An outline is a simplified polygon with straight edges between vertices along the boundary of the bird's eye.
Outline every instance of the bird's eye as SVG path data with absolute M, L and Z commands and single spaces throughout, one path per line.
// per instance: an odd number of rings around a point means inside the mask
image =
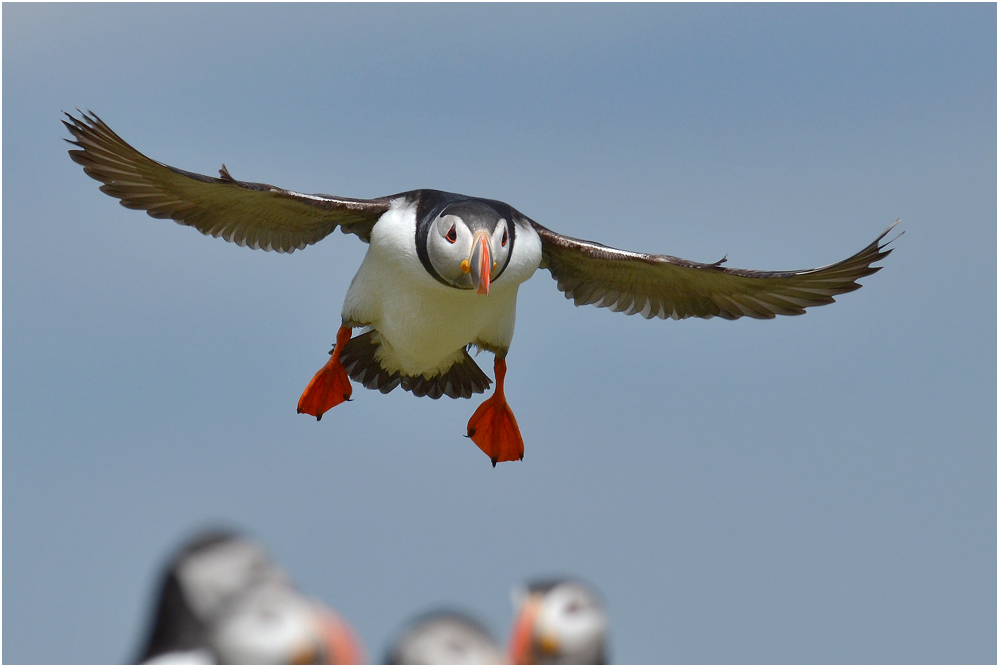
M 503 233 L 503 234 L 501 242 L 501 247 L 506 246 L 508 239 L 507 230 L 505 229 Z
M 449 243 L 455 243 L 457 239 L 457 235 L 455 225 L 453 225 L 445 236 Z

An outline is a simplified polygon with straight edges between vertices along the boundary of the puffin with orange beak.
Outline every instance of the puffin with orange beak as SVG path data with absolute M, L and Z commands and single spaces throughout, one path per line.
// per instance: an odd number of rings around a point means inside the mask
M 418 396 L 470 397 L 489 388 L 491 382 L 468 353 L 470 345 L 495 354 L 496 390 L 479 408 L 468 423 L 467 434 L 495 463 L 523 459 L 524 446 L 517 424 L 504 395 L 505 358 L 513 335 L 517 292 L 520 284 L 533 274 L 542 256 L 539 238 L 523 215 L 502 202 L 430 190 L 421 190 L 395 197 L 371 231 L 369 250 L 347 292 L 342 311 L 342 323 L 329 362 L 314 376 L 299 401 L 298 412 L 321 417 L 325 411 L 351 397 L 348 376 L 368 388 L 387 393 L 399 385 Z M 351 338 L 353 328 L 363 328 L 362 334 Z
M 237 664 L 366 664 L 363 646 L 351 626 L 326 605 L 302 594 L 284 571 L 257 545 L 245 537 L 228 530 L 201 534 L 188 541 L 170 561 L 165 570 L 149 633 L 135 663 Z
M 508 651 L 510 663 L 520 665 L 558 664 L 591 665 L 607 664 L 607 618 L 598 596 L 585 584 L 567 578 L 535 581 L 515 591 L 512 597 L 516 610 Z
M 369 243 L 368 251 L 348 290 L 341 314 L 342 322 L 329 360 L 314 376 L 299 399 L 297 412 L 319 417 L 352 396 L 351 380 L 386 393 L 399 386 L 418 396 L 466 398 L 489 389 L 491 382 L 468 353 L 471 348 L 493 352 L 496 389 L 467 422 L 466 434 L 495 463 L 523 459 L 524 443 L 504 393 L 505 360 L 513 338 L 517 289 L 540 268 L 548 269 L 561 291 L 577 305 L 590 304 L 648 318 L 767 318 L 804 313 L 804 308 L 834 302 L 834 296 L 860 288 L 856 280 L 880 270 L 872 265 L 890 253 L 881 242 L 888 230 L 855 255 L 827 267 L 797 271 L 768 272 L 726 268 L 722 260 L 707 265 L 670 256 L 624 251 L 554 233 L 503 202 L 427 189 L 370 199 L 305 194 L 266 184 L 234 180 L 223 164 L 219 178 L 189 172 L 152 160 L 128 145 L 94 114 L 68 115 L 64 123 L 72 135 L 70 157 L 125 206 L 193 227 L 203 233 L 252 248 L 292 253 L 322 239 L 338 228 Z

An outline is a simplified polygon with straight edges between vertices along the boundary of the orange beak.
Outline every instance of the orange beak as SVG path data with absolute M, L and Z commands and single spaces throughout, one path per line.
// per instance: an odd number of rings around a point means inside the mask
M 534 629 L 540 606 L 540 600 L 537 596 L 531 595 L 524 602 L 515 620 L 508 648 L 510 663 L 517 665 L 528 665 L 535 664 L 533 646 Z
M 368 663 L 362 644 L 351 626 L 331 610 L 321 605 L 319 613 L 324 649 L 321 663 L 341 665 L 355 665 Z
M 493 257 L 489 235 L 481 231 L 475 234 L 472 246 L 472 251 L 469 262 L 471 276 L 479 294 L 488 295 L 490 287 Z

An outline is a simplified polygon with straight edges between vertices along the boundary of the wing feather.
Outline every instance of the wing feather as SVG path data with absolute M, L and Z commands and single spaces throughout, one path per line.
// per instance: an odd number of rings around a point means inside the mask
M 298 193 L 266 184 L 236 181 L 223 165 L 219 178 L 184 171 L 150 159 L 130 146 L 95 115 L 81 112 L 81 120 L 67 113 L 63 122 L 75 139 L 65 140 L 80 148 L 69 151 L 70 157 L 84 168 L 85 173 L 102 183 L 100 190 L 117 199 L 127 208 L 144 210 L 154 218 L 172 218 L 179 223 L 194 227 L 205 234 L 253 248 L 289 253 L 321 240 L 339 226 L 368 242 L 374 222 L 389 208 L 392 197 L 367 200 Z
M 542 268 L 548 269 L 562 292 L 578 306 L 588 304 L 642 316 L 679 319 L 691 317 L 736 319 L 744 316 L 767 319 L 780 315 L 800 315 L 805 308 L 834 302 L 834 296 L 861 288 L 856 281 L 882 269 L 871 265 L 892 253 L 882 241 L 898 220 L 873 242 L 856 254 L 840 262 L 820 268 L 795 271 L 757 271 L 722 267 L 724 260 L 711 264 L 702 264 L 671 256 L 635 253 L 561 235 L 531 221 L 542 242 Z

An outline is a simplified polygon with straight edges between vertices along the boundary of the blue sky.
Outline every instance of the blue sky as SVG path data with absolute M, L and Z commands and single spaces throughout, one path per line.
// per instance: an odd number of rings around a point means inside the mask
M 392 634 L 413 615 L 442 604 L 466 608 L 505 641 L 512 613 L 508 592 L 525 578 L 568 573 L 595 583 L 610 610 L 613 661 L 634 663 L 994 663 L 996 659 L 996 5 L 298 5 L 3 5 L 3 16 L 4 658 L 8 662 L 117 662 L 130 656 L 144 632 L 152 588 L 164 559 L 191 531 L 219 523 L 246 530 L 274 554 L 303 589 L 335 607 L 356 626 L 376 660 Z M 828 264 L 858 251 L 898 217 L 907 233 L 863 289 L 799 317 L 765 321 L 647 321 L 568 303 L 544 270 L 523 286 L 505 387 L 526 441 L 525 461 L 495 468 L 461 433 L 477 403 L 363 391 L 319 423 L 295 414 L 296 399 L 333 342 L 343 296 L 366 247 L 339 234 L 292 256 L 250 251 L 121 207 L 67 158 L 60 110 L 93 109 L 139 151 L 178 167 L 211 175 L 224 161 L 235 177 L 305 191 L 371 198 L 423 186 L 504 200 L 553 230 L 615 246 L 755 269 L 796 269 Z

